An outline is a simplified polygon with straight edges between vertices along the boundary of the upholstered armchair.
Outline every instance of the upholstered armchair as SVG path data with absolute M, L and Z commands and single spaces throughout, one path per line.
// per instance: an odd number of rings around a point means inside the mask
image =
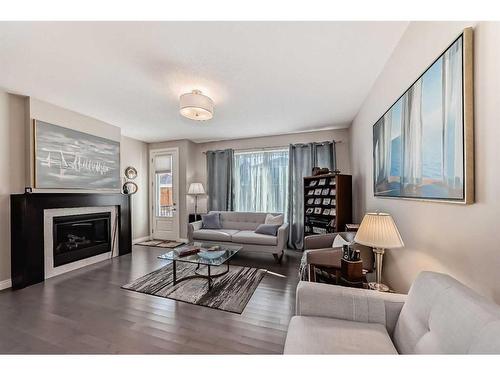
M 340 269 L 342 253 L 342 248 L 332 248 L 333 241 L 338 234 L 345 240 L 349 242 L 353 242 L 356 232 L 339 232 L 319 235 L 314 235 L 305 237 L 304 246 L 304 254 L 302 259 L 300 275 L 302 280 L 310 281 L 314 281 L 314 269 L 324 267 Z M 353 247 L 361 251 L 361 259 L 363 263 L 363 268 L 369 272 L 372 272 L 374 268 L 374 255 L 371 247 L 358 244 L 354 244 Z

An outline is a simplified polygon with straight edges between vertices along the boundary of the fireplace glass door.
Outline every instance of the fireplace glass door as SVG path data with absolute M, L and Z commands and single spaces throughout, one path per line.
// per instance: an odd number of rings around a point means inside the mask
M 111 213 L 101 213 L 53 217 L 53 247 L 54 265 L 55 267 L 111 251 Z

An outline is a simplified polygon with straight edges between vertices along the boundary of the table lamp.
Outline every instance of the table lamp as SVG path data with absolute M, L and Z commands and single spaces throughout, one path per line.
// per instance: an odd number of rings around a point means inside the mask
M 190 184 L 187 195 L 194 195 L 195 197 L 195 222 L 197 219 L 197 212 L 198 200 L 198 196 L 206 194 L 203 186 L 202 183 L 196 182 Z
M 370 289 L 381 291 L 387 291 L 390 289 L 381 282 L 382 274 L 382 265 L 385 249 L 399 248 L 405 246 L 391 214 L 385 213 L 367 213 L 364 217 L 354 239 L 355 242 L 363 245 L 372 247 L 375 255 L 376 278 L 376 282 L 369 282 Z

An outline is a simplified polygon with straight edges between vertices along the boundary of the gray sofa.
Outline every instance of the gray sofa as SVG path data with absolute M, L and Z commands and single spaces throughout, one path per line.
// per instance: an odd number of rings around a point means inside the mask
M 348 288 L 331 285 L 306 282 L 300 282 L 297 289 L 296 304 L 296 314 L 290 322 L 284 350 L 285 354 L 496 354 L 500 354 L 500 307 L 477 294 L 456 280 L 446 275 L 432 272 L 422 272 L 416 279 L 407 295 L 387 293 L 369 290 Z
M 210 211 L 220 213 L 222 229 L 202 229 L 202 221 L 197 221 L 189 224 L 188 231 L 188 239 L 190 242 L 195 241 L 200 241 L 217 244 L 220 243 L 230 243 L 239 245 L 243 247 L 243 251 L 248 251 L 261 252 L 273 254 L 277 262 L 281 262 L 282 257 L 288 240 L 288 223 L 284 223 L 278 230 L 277 236 L 258 234 L 254 232 L 259 225 L 264 223 L 267 213 L 241 212 L 217 211 Z

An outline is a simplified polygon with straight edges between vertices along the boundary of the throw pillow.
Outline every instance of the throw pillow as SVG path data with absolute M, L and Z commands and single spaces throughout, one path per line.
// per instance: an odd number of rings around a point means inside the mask
M 339 247 L 343 247 L 343 245 L 350 245 L 351 243 L 345 240 L 341 235 L 337 234 L 337 236 L 335 237 L 333 242 L 332 245 L 333 248 Z
M 211 213 L 204 215 L 202 215 L 202 229 L 221 229 L 222 227 L 221 223 L 220 222 L 220 213 L 214 212 L 215 213 Z
M 281 225 L 275 224 L 261 224 L 256 228 L 255 233 L 260 234 L 275 236 L 277 236 L 277 234 L 278 230 Z
M 283 225 L 284 221 L 284 217 L 282 214 L 274 216 L 271 214 L 267 214 L 265 219 L 265 223 L 264 224 L 282 225 Z

